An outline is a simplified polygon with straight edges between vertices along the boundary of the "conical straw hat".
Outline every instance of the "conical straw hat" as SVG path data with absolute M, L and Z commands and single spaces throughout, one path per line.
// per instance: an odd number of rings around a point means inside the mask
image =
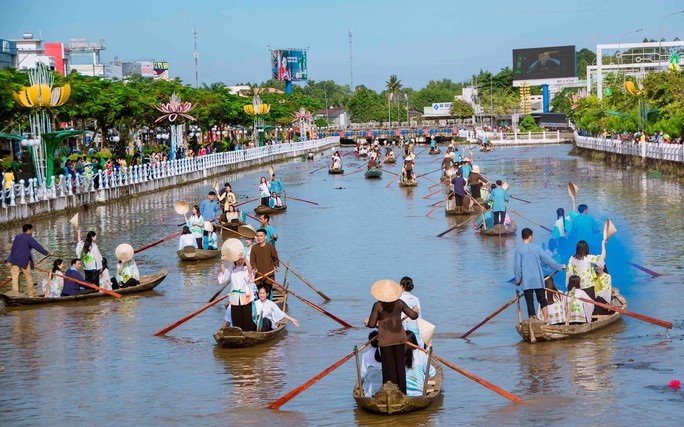
M 214 228 L 210 221 L 205 221 L 204 224 L 204 230 L 209 232 L 213 232 L 214 230 Z
M 134 248 L 129 244 L 124 243 L 117 246 L 115 252 L 116 258 L 123 262 L 128 261 L 132 259 L 134 254 Z
M 244 256 L 244 245 L 239 239 L 231 238 L 226 240 L 223 244 L 221 248 L 222 258 L 227 261 L 233 262 L 242 256 Z
M 189 210 L 189 206 L 187 202 L 183 201 L 177 201 L 175 204 L 175 210 L 179 215 L 183 215 L 187 213 Z
M 238 227 L 238 232 L 244 236 L 254 239 L 256 235 L 256 232 L 252 226 L 248 224 L 246 224 Z
M 371 288 L 371 293 L 373 297 L 382 302 L 392 302 L 397 300 L 402 296 L 403 291 L 400 285 L 396 282 L 392 280 L 388 279 L 383 279 L 374 283 Z
M 76 228 L 78 228 L 79 224 L 79 214 L 77 213 L 68 221 Z
M 504 181 L 502 185 L 502 187 L 504 190 L 508 190 L 510 187 L 509 183 L 507 182 L 509 181 Z
M 579 187 L 573 183 L 571 182 L 569 182 L 567 186 L 570 197 L 574 199 L 579 189 Z
M 433 337 L 435 329 L 435 325 L 419 317 L 416 321 L 419 332 L 425 344 L 429 346 Z
M 614 225 L 610 219 L 607 219 L 604 225 L 603 236 L 603 240 L 607 240 L 613 235 L 618 232 Z

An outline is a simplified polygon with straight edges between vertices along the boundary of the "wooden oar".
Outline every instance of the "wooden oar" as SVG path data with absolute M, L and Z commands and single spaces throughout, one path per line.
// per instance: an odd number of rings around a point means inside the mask
M 46 255 L 34 264 L 34 269 L 36 268 L 35 266 L 42 263 L 44 261 L 48 258 L 50 257 L 50 255 Z M 0 284 L 0 287 L 4 286 L 12 281 L 11 277 L 8 279 Z
M 325 166 L 318 168 L 313 171 L 308 174 L 311 175 L 316 172 L 328 166 L 329 165 L 325 165 Z
M 428 148 L 425 149 L 420 152 L 421 153 L 415 154 L 415 157 L 417 157 L 421 154 L 422 154 L 426 151 L 430 149 Z
M 292 268 L 290 265 L 281 260 L 280 261 L 284 266 L 313 290 L 326 300 L 331 302 L 331 299 L 321 291 L 316 288 L 294 270 Z
M 420 177 L 429 181 L 436 184 L 440 184 L 438 183 L 437 183 L 433 180 L 429 178 L 426 176 L 420 176 Z
M 532 203 L 531 202 L 524 199 L 519 198 L 511 195 L 508 196 L 512 199 L 513 199 L 521 201 L 530 204 L 528 203 Z
M 516 403 L 521 402 L 522 399 L 480 378 L 458 367 L 438 356 L 433 353 L 432 356 L 445 365 L 450 368 L 472 380 L 482 385 L 499 394 Z M 424 353 L 429 354 L 427 350 L 417 346 L 410 342 L 406 342 L 405 344 L 424 352 Z
M 471 218 L 469 218 L 464 221 L 449 229 L 437 235 L 437 237 L 442 237 L 452 231 L 469 222 L 470 222 Z
M 425 177 L 423 176 L 439 171 L 443 170 L 442 169 L 441 167 L 439 168 L 429 172 L 418 175 L 417 174 L 417 178 L 421 177 Z
M 182 231 L 173 234 L 153 243 L 134 250 L 134 254 L 136 254 L 142 251 L 154 246 L 172 239 L 182 234 Z
M 344 174 L 341 176 L 346 176 L 360 172 L 364 169 L 362 168 L 357 170 L 356 171 Z
M 320 205 L 317 203 L 312 201 L 301 199 L 291 196 L 287 196 L 288 199 L 290 199 L 307 203 L 315 205 Z
M 392 179 L 386 186 L 386 188 L 389 188 L 399 177 L 399 175 L 398 175 Z
M 258 222 L 260 221 L 260 220 L 252 215 L 247 213 L 243 211 L 243 214 L 244 212 L 246 216 Z
M 436 184 L 434 184 L 428 187 L 429 191 L 430 190 L 436 186 L 440 184 L 445 185 L 451 185 L 447 182 L 441 181 L 443 182 L 439 182 Z
M 396 176 L 397 176 L 401 175 L 394 172 L 386 170 L 383 170 L 386 172 L 390 174 L 392 174 Z
M 99 291 L 107 294 L 120 299 L 122 295 L 112 291 L 99 287 L 88 282 L 83 281 L 63 275 L 59 273 L 55 272 L 53 274 L 64 279 L 68 280 Z M 40 268 L 36 267 L 35 269 L 47 273 L 51 272 Z
M 514 210 L 509 210 L 512 212 L 535 225 L 539 226 L 541 228 L 550 232 L 552 232 L 553 231 L 549 228 L 532 220 L 529 218 L 524 216 L 518 212 Z
M 343 326 L 347 328 L 352 328 L 353 326 L 330 313 L 321 308 L 308 300 L 298 295 L 292 291 L 286 288 L 282 285 L 271 278 L 263 275 L 259 273 L 257 273 L 258 276 L 269 281 L 280 288 L 282 290 L 296 297 L 305 303 L 313 308 L 329 317 L 337 322 Z
M 261 199 L 259 198 L 255 198 L 253 199 L 252 199 L 239 203 L 235 205 L 236 207 L 249 203 L 259 200 Z
M 350 359 L 359 351 L 366 347 L 378 337 L 375 337 L 368 341 L 360 347 L 341 359 L 312 378 L 266 407 L 270 409 L 278 409 L 282 406 L 307 389 Z
M 444 191 L 444 188 L 441 188 L 429 194 L 428 195 L 423 197 L 423 199 L 427 199 L 432 196 L 442 191 Z
M 212 296 L 208 302 L 210 303 L 215 300 L 231 282 L 231 280 L 228 280 L 216 293 Z
M 460 337 L 461 338 L 465 338 L 473 332 L 479 328 L 498 314 L 505 309 L 516 302 L 516 301 L 522 296 L 518 294 L 515 298 L 508 302 L 486 318 L 481 322 Z
M 575 296 L 574 298 L 578 300 L 611 310 L 631 317 L 663 327 L 667 329 L 672 329 L 672 323 L 637 313 L 632 312 L 621 308 L 591 300 Z M 562 292 L 553 290 L 548 288 L 545 290 L 562 295 L 568 297 L 568 295 Z
M 448 197 L 444 199 L 438 204 L 429 212 L 426 215 L 426 217 L 430 217 L 428 216 L 433 213 L 438 207 L 448 199 Z
M 228 298 L 229 294 L 223 296 L 206 305 L 200 309 L 182 319 L 163 329 L 152 335 L 156 336 L 163 335 L 194 317 L 199 314 L 208 309 L 212 306 L 225 299 Z

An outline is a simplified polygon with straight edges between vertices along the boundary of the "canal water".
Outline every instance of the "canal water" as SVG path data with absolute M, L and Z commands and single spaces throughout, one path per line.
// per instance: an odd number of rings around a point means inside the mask
M 37 308 L 0 310 L 0 423 L 4 425 L 383 425 L 400 422 L 405 425 L 572 425 L 680 424 L 684 392 L 667 387 L 672 379 L 684 380 L 684 315 L 682 311 L 684 231 L 681 215 L 684 192 L 677 183 L 647 178 L 643 172 L 610 168 L 568 154 L 569 146 L 497 148 L 489 153 L 474 152 L 476 162 L 488 179 L 509 179 L 511 194 L 530 203 L 512 199 L 508 207 L 537 222 L 553 228 L 556 207 L 572 208 L 565 186 L 569 180 L 579 184 L 578 202 L 590 205 L 590 212 L 599 222 L 610 216 L 620 231 L 610 241 L 608 260 L 614 284 L 628 300 L 630 310 L 673 322 L 672 331 L 628 317 L 586 338 L 560 342 L 527 344 L 516 333 L 517 312 L 514 304 L 465 340 L 458 337 L 516 295 L 511 283 L 514 249 L 521 244 L 520 236 L 483 238 L 472 229 L 472 221 L 441 238 L 434 237 L 462 220 L 445 217 L 441 208 L 425 218 L 440 194 L 425 200 L 431 182 L 423 178 L 417 188 L 385 187 L 394 176 L 386 172 L 380 181 L 365 180 L 361 171 L 347 176 L 329 176 L 325 169 L 310 173 L 325 164 L 326 159 L 275 165 L 289 195 L 317 202 L 317 206 L 289 199 L 287 213 L 273 217 L 280 257 L 333 300 L 328 303 L 292 275 L 287 276 L 292 290 L 355 326 L 348 330 L 291 296 L 288 311 L 302 323 L 299 329 L 290 324 L 285 337 L 263 346 L 239 350 L 217 349 L 212 335 L 221 325 L 224 309 L 217 305 L 160 338 L 152 334 L 202 307 L 217 290 L 217 262 L 186 264 L 176 259 L 176 238 L 140 253 L 135 257 L 142 274 L 168 269 L 168 278 L 153 292 L 116 299 L 110 298 Z M 369 329 L 362 327 L 374 301 L 369 292 L 370 284 L 383 277 L 398 280 L 405 275 L 413 277 L 425 318 L 437 326 L 434 342 L 435 354 L 525 400 L 518 405 L 445 367 L 444 397 L 428 409 L 401 417 L 378 416 L 358 409 L 351 394 L 357 374 L 352 359 L 275 412 L 264 407 L 336 362 L 366 340 Z M 214 182 L 209 181 L 87 209 L 81 215 L 82 228 L 96 230 L 101 251 L 115 265 L 114 248 L 125 241 L 138 248 L 176 232 L 182 220 L 172 209 L 176 200 L 199 203 Z M 76 240 L 66 215 L 34 221 L 36 239 L 65 259 L 71 259 Z M 268 173 L 266 164 L 262 169 L 223 177 L 243 200 L 256 197 L 259 177 Z M 429 156 L 419 150 L 416 172 L 429 172 L 439 167 L 441 156 Z M 518 217 L 519 228 L 532 227 L 537 244 L 547 240 L 550 233 Z M 8 254 L 10 240 L 20 228 L 0 230 L 3 253 Z M 364 164 L 348 156 L 344 158 L 346 173 Z M 662 274 L 656 278 L 625 263 L 629 261 Z M 399 164 L 386 171 L 401 171 Z M 426 176 L 437 181 L 438 172 Z

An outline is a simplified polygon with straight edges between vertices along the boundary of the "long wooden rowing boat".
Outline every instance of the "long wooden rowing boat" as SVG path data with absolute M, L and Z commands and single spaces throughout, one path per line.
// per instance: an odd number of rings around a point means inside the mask
M 533 342 L 530 332 L 530 328 L 536 341 L 550 341 L 576 337 L 582 335 L 589 333 L 615 322 L 621 317 L 621 313 L 614 312 L 609 315 L 597 315 L 593 316 L 595 320 L 590 323 L 586 323 L 577 325 L 548 325 L 542 321 L 536 320 L 524 320 L 515 327 L 517 331 L 525 342 Z M 625 298 L 619 294 L 619 290 L 614 288 L 611 300 L 611 306 L 627 309 L 627 302 Z
M 265 214 L 263 213 L 272 214 L 276 214 L 285 212 L 287 208 L 287 206 L 277 207 L 272 208 L 267 206 L 260 205 L 255 208 L 254 211 L 257 214 Z
M 515 221 L 511 221 L 507 227 L 502 224 L 496 224 L 493 228 L 485 229 L 479 229 L 481 235 L 490 236 L 511 236 L 516 234 L 517 228 Z
M 342 174 L 344 173 L 344 169 L 340 168 L 332 168 L 328 170 L 329 175 L 330 174 Z
M 197 249 L 191 246 L 185 246 L 182 250 L 178 250 L 177 254 L 181 261 L 197 261 L 211 259 L 218 257 L 222 252 L 219 250 L 209 250 Z
M 380 178 L 382 176 L 382 172 L 379 168 L 375 167 L 374 167 L 364 173 L 365 178 L 370 179 L 376 178 Z
M 245 331 L 238 327 L 226 327 L 213 334 L 213 336 L 219 346 L 223 348 L 238 348 L 251 347 L 274 339 L 284 334 L 287 322 L 284 318 L 283 321 L 278 323 L 276 329 L 267 332 Z M 274 302 L 283 310 L 288 295 L 284 295 L 274 292 Z
M 365 410 L 382 414 L 393 414 L 406 413 L 425 408 L 438 399 L 442 391 L 444 378 L 442 368 L 437 360 L 432 360 L 431 365 L 436 369 L 436 375 L 428 380 L 428 391 L 425 396 L 410 397 L 402 393 L 394 383 L 386 382 L 373 397 L 368 397 L 364 396 L 362 386 L 357 382 L 353 392 L 353 396 L 358 406 Z
M 76 301 L 101 297 L 109 297 L 107 294 L 93 290 L 91 291 L 88 290 L 75 296 L 71 296 L 54 298 L 48 298 L 41 296 L 37 296 L 32 298 L 26 297 L 14 297 L 4 294 L 0 294 L 0 297 L 7 307 L 29 306 L 38 305 L 63 303 L 72 301 Z M 140 277 L 140 285 L 115 290 L 115 292 L 124 295 L 138 293 L 148 291 L 153 289 L 163 281 L 168 274 L 168 270 L 162 270 L 154 274 Z
M 399 181 L 399 187 L 416 187 L 418 184 L 417 180 L 404 181 L 403 179 Z

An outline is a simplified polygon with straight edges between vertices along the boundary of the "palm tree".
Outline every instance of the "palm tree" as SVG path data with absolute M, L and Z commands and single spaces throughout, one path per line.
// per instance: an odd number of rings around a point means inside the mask
M 397 106 L 399 101 L 398 97 L 393 95 L 397 95 L 401 90 L 403 85 L 396 75 L 392 74 L 386 84 L 388 91 L 388 95 L 390 98 L 396 98 Z M 391 126 L 391 117 L 389 103 L 388 99 L 388 113 L 389 117 L 388 118 Z

